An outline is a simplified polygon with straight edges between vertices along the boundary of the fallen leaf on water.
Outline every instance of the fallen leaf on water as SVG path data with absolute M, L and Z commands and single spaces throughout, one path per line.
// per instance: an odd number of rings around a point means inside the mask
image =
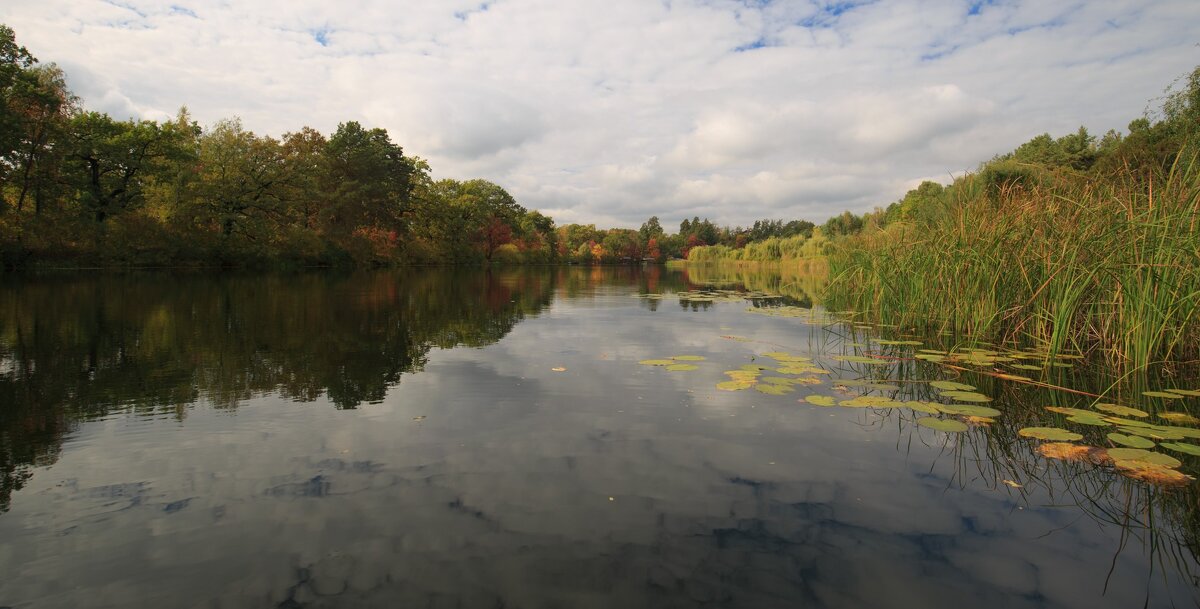
M 1013 488 L 1023 488 L 1023 485 L 1012 480 L 1005 479 L 1001 482 Z
M 1087 461 L 1098 463 L 1108 460 L 1104 450 L 1093 447 L 1061 442 L 1051 442 L 1039 445 L 1037 450 L 1043 457 L 1071 461 Z
M 417 416 L 413 417 L 413 420 L 416 421 L 421 421 L 427 418 L 423 415 L 419 415 L 421 416 Z
M 561 372 L 566 371 L 566 367 L 555 367 L 550 370 L 557 372 Z

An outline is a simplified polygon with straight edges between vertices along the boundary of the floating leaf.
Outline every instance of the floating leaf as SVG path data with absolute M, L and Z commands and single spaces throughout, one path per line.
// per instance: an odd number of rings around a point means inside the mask
M 666 366 L 666 370 L 671 371 L 691 371 L 696 370 L 700 367 L 695 365 L 689 364 L 674 364 Z
M 567 370 L 565 367 L 555 367 L 550 369 L 553 371 L 556 372 L 563 372 Z
M 944 405 L 940 404 L 936 407 L 947 414 L 966 415 L 984 417 L 993 417 L 1000 416 L 1002 412 L 994 408 L 983 406 L 964 404 L 954 404 Z
M 993 399 L 980 393 L 968 391 L 943 391 L 940 396 L 951 398 L 957 400 L 971 402 L 989 402 Z
M 861 396 L 839 402 L 839 406 L 854 408 L 871 408 L 894 407 L 901 407 L 904 403 L 896 402 L 888 398 L 877 396 Z
M 916 401 L 907 401 L 903 403 L 903 407 L 919 412 L 922 412 L 928 414 L 939 414 L 941 411 L 936 404 L 930 402 Z
M 1160 391 L 1147 391 L 1142 394 L 1148 397 L 1155 397 L 1165 399 L 1181 399 L 1182 396 L 1178 395 L 1178 394 Z
M 680 356 L 672 356 L 670 359 L 677 361 L 705 361 L 707 357 L 695 355 L 682 355 Z
M 755 381 L 736 380 L 728 381 L 717 383 L 717 389 L 725 391 L 735 391 L 747 389 L 755 385 Z
M 1080 434 L 1059 428 L 1045 427 L 1027 427 L 1018 431 L 1019 436 L 1035 438 L 1041 440 L 1064 441 L 1075 441 L 1080 440 L 1084 437 Z
M 1191 455 L 1200 456 L 1200 446 L 1191 444 L 1176 442 L 1164 442 L 1159 444 L 1160 447 L 1166 448 L 1175 451 Z
M 1170 486 L 1185 485 L 1193 479 L 1189 476 L 1167 466 L 1139 461 L 1116 461 L 1115 464 L 1124 475 L 1157 485 Z
M 1091 447 L 1074 444 L 1058 442 L 1047 442 L 1038 446 L 1037 450 L 1042 456 L 1047 458 L 1071 461 L 1086 461 L 1099 462 L 1101 450 Z
M 1200 391 L 1196 390 L 1170 389 L 1169 392 L 1175 394 L 1192 397 L 1200 397 Z
M 648 359 L 637 362 L 642 365 L 655 366 L 667 366 L 673 364 L 673 360 L 667 359 Z
M 1068 417 L 1066 421 L 1078 424 L 1096 426 L 1109 426 L 1113 425 L 1095 413 L 1086 413 Z
M 993 418 L 980 416 L 967 416 L 965 420 L 968 425 L 983 427 L 989 426 L 997 421 Z
M 1040 371 L 1044 369 L 1040 366 L 1033 365 L 1027 364 L 1014 364 L 1010 367 L 1018 369 Z
M 972 391 L 976 389 L 974 386 L 953 381 L 943 381 L 942 380 L 929 382 L 930 386 L 945 391 Z
M 805 397 L 804 400 L 810 404 L 823 407 L 831 407 L 837 405 L 834 397 L 830 396 L 813 394 Z
M 1183 464 L 1173 457 L 1160 453 L 1152 452 L 1148 450 L 1133 448 L 1114 448 L 1107 451 L 1110 458 L 1117 462 L 1124 461 L 1140 461 L 1168 467 L 1178 467 Z
M 935 354 L 927 354 L 921 353 L 914 356 L 917 359 L 933 362 L 941 362 L 945 360 L 947 356 Z
M 1138 427 L 1132 427 L 1126 426 L 1119 429 L 1125 433 L 1158 440 L 1178 440 L 1183 439 L 1187 436 L 1172 429 L 1164 428 Z
M 784 395 L 794 391 L 793 387 L 786 385 L 764 384 L 755 384 L 754 389 L 762 393 L 772 395 Z
M 957 433 L 967 431 L 968 426 L 962 422 L 951 419 L 941 419 L 934 417 L 922 417 L 917 420 L 918 425 L 939 431 Z
M 1112 404 L 1096 404 L 1095 409 L 1121 416 L 1148 417 L 1149 415 L 1144 411 L 1134 408 Z
M 1197 418 L 1187 413 L 1179 412 L 1161 412 L 1156 415 L 1159 417 L 1175 423 L 1184 423 L 1193 424 L 1200 423 L 1200 418 Z
M 1148 439 L 1135 435 L 1127 435 L 1116 433 L 1110 433 L 1106 436 L 1113 442 L 1131 448 L 1147 449 L 1155 447 L 1155 443 Z
M 1049 411 L 1061 414 L 1077 416 L 1094 416 L 1097 414 L 1092 411 L 1074 408 L 1053 406 L 1048 406 L 1044 408 Z
M 1012 480 L 1005 479 L 1001 481 L 1007 485 L 1013 488 L 1023 488 L 1023 485 Z
M 821 379 L 813 377 L 802 377 L 790 379 L 790 382 L 794 385 L 811 385 L 822 384 L 823 381 Z

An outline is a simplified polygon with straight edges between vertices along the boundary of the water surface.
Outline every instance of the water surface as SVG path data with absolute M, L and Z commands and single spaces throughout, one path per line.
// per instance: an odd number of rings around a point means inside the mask
M 1034 422 L 1041 405 L 1078 405 L 1078 396 L 915 361 L 870 367 L 832 358 L 861 351 L 889 331 L 747 312 L 812 305 L 813 286 L 796 277 L 576 267 L 549 269 L 228 276 L 143 274 L 3 279 L 0 297 L 0 604 L 16 607 L 942 607 L 1192 607 L 1197 601 L 1197 485 L 1163 488 L 1123 476 L 1110 467 L 1043 459 L 1015 429 Z M 896 409 L 814 407 L 805 395 L 901 395 L 936 401 L 925 380 L 956 377 L 993 397 L 998 423 L 956 434 L 919 427 L 916 414 Z M 783 351 L 807 357 L 830 373 L 785 395 L 716 390 L 724 372 L 749 364 L 779 366 L 763 353 Z M 1109 380 L 1084 365 L 1050 370 L 1054 383 L 1093 390 Z M 778 299 L 678 297 L 701 286 L 771 291 Z M 697 370 L 672 372 L 639 360 L 698 355 Z M 890 379 L 897 391 L 836 388 L 839 380 Z M 1196 475 L 1196 458 L 1184 456 L 1181 471 Z M 1196 399 L 1171 406 L 1195 410 Z

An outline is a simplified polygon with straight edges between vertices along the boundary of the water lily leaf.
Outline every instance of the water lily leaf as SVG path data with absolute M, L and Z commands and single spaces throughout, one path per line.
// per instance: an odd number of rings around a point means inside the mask
M 717 383 L 717 389 L 725 391 L 735 391 L 747 389 L 755 385 L 755 381 L 746 381 L 734 380 L 732 381 L 728 381 Z
M 1155 397 L 1165 399 L 1181 399 L 1182 396 L 1178 395 L 1178 394 L 1160 391 L 1147 391 L 1142 394 L 1148 397 Z
M 821 379 L 813 377 L 801 377 L 789 379 L 792 385 L 813 385 L 822 384 L 823 382 Z
M 707 357 L 695 355 L 680 355 L 678 356 L 672 356 L 670 359 L 677 361 L 705 361 Z
M 1126 427 L 1119 427 L 1120 430 L 1128 434 L 1159 440 L 1176 440 L 1185 439 L 1185 435 L 1174 430 L 1145 427 Z
M 1122 461 L 1137 461 L 1170 467 L 1178 467 L 1182 465 L 1180 461 L 1171 456 L 1142 449 L 1134 448 L 1112 448 L 1107 451 L 1109 457 L 1119 464 Z
M 969 426 L 986 427 L 996 422 L 994 418 L 979 416 L 967 416 L 965 421 Z
M 1193 424 L 1200 423 L 1200 418 L 1195 417 L 1190 414 L 1181 412 L 1161 412 L 1156 415 L 1159 417 L 1175 423 L 1182 423 Z
M 762 393 L 772 395 L 784 395 L 793 392 L 794 388 L 788 385 L 764 384 L 755 384 L 754 389 Z
M 932 381 L 928 384 L 933 387 L 945 391 L 974 391 L 976 387 L 966 384 L 953 381 L 946 381 L 941 380 L 937 381 Z
M 1058 442 L 1048 442 L 1038 445 L 1037 450 L 1042 456 L 1047 458 L 1071 461 L 1083 461 L 1098 462 L 1102 461 L 1103 451 L 1094 447 Z
M 971 402 L 989 402 L 993 399 L 980 393 L 968 391 L 943 391 L 940 396 L 951 398 L 957 400 Z
M 1051 366 L 1062 368 L 1073 368 L 1074 366 L 1073 364 L 1062 362 L 1051 362 Z
M 690 364 L 674 364 L 666 366 L 666 370 L 671 371 L 691 371 L 699 369 L 699 366 L 694 365 Z
M 1042 440 L 1063 441 L 1075 441 L 1080 440 L 1084 437 L 1080 434 L 1059 428 L 1045 427 L 1027 427 L 1018 431 L 1018 435 Z
M 1117 444 L 1132 448 L 1147 449 L 1152 448 L 1156 445 L 1153 441 L 1136 435 L 1127 435 L 1116 433 L 1109 433 L 1107 436 L 1109 440 Z
M 805 401 L 810 404 L 823 407 L 832 407 L 836 405 L 835 397 L 830 396 L 812 394 L 814 395 L 809 395 L 804 398 Z
M 779 385 L 791 385 L 793 379 L 786 378 L 782 377 L 764 377 L 759 379 L 759 382 L 774 384 Z
M 1196 390 L 1170 389 L 1168 392 L 1185 396 L 1194 397 L 1200 397 L 1200 391 Z
M 936 404 L 930 402 L 916 401 L 907 401 L 903 403 L 903 407 L 919 412 L 930 414 L 938 414 L 942 412 Z
M 921 426 L 940 431 L 954 433 L 967 432 L 968 426 L 963 422 L 951 419 L 941 419 L 934 417 L 922 417 L 917 420 L 917 424 Z
M 857 408 L 901 407 L 903 404 L 881 396 L 860 396 L 847 400 L 840 401 L 839 405 L 844 407 Z
M 655 366 L 667 366 L 673 364 L 673 360 L 665 359 L 648 359 L 637 362 L 642 365 Z
M 1038 371 L 1043 370 L 1043 367 L 1034 365 L 1026 364 L 1014 364 L 1010 366 L 1017 369 Z
M 832 356 L 831 359 L 851 363 L 857 363 L 869 365 L 890 365 L 890 361 L 862 356 Z
M 797 375 L 810 373 L 813 369 L 807 366 L 787 366 L 776 369 L 775 371 L 784 374 L 790 374 Z
M 1068 415 L 1077 416 L 1094 416 L 1097 414 L 1092 411 L 1074 408 L 1053 406 L 1047 406 L 1045 409 L 1052 412 Z
M 1178 486 L 1188 484 L 1193 478 L 1167 466 L 1135 460 L 1136 461 L 1115 461 L 1115 464 L 1123 475 L 1144 481 L 1153 484 L 1165 486 Z
M 755 381 L 762 373 L 739 370 L 735 370 L 733 371 L 726 371 L 725 374 L 735 381 Z
M 964 404 L 952 404 L 946 405 L 940 404 L 936 407 L 943 412 L 948 414 L 965 415 L 983 417 L 993 417 L 1000 416 L 1002 412 L 994 408 L 983 406 Z
M 1138 427 L 1143 427 L 1147 428 L 1152 426 L 1152 424 L 1142 421 L 1111 416 L 1102 416 L 1103 420 L 1113 423 L 1119 426 Z
M 1086 413 L 1068 417 L 1067 421 L 1078 424 L 1096 426 L 1110 426 L 1113 425 L 1099 416 L 1093 413 Z
M 1163 425 L 1156 425 L 1149 428 L 1156 431 L 1174 433 L 1190 439 L 1200 439 L 1200 429 L 1190 427 L 1186 427 Z
M 946 356 L 937 354 L 929 354 L 921 353 L 914 356 L 914 357 L 921 360 L 933 362 L 941 362 L 946 360 Z
M 1159 444 L 1160 447 L 1166 448 L 1175 451 L 1191 455 L 1200 456 L 1200 446 L 1191 444 L 1176 442 L 1164 442 Z
M 1121 416 L 1147 417 L 1150 415 L 1144 411 L 1134 408 L 1112 404 L 1096 404 L 1095 409 Z

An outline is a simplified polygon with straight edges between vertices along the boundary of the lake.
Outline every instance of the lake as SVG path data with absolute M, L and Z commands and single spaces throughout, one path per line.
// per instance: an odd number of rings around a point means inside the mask
M 1182 451 L 1195 442 L 1200 397 L 1155 391 L 1200 389 L 1196 372 L 1178 366 L 1116 382 L 1100 362 L 1010 345 L 965 344 L 960 336 L 919 336 L 828 314 L 814 301 L 820 280 L 801 275 L 697 269 L 560 267 L 476 271 L 428 269 L 377 272 L 270 274 L 138 273 L 0 277 L 0 605 L 16 607 L 749 607 L 1109 607 L 1192 607 L 1198 603 L 1199 485 L 1200 458 Z M 1102 454 L 1117 430 L 1134 446 L 1141 437 L 1169 462 L 1161 469 Z M 1064 428 L 1084 454 L 1048 459 L 1050 441 L 1020 435 L 1028 427 Z M 1091 394 L 1138 412 L 1103 411 Z

